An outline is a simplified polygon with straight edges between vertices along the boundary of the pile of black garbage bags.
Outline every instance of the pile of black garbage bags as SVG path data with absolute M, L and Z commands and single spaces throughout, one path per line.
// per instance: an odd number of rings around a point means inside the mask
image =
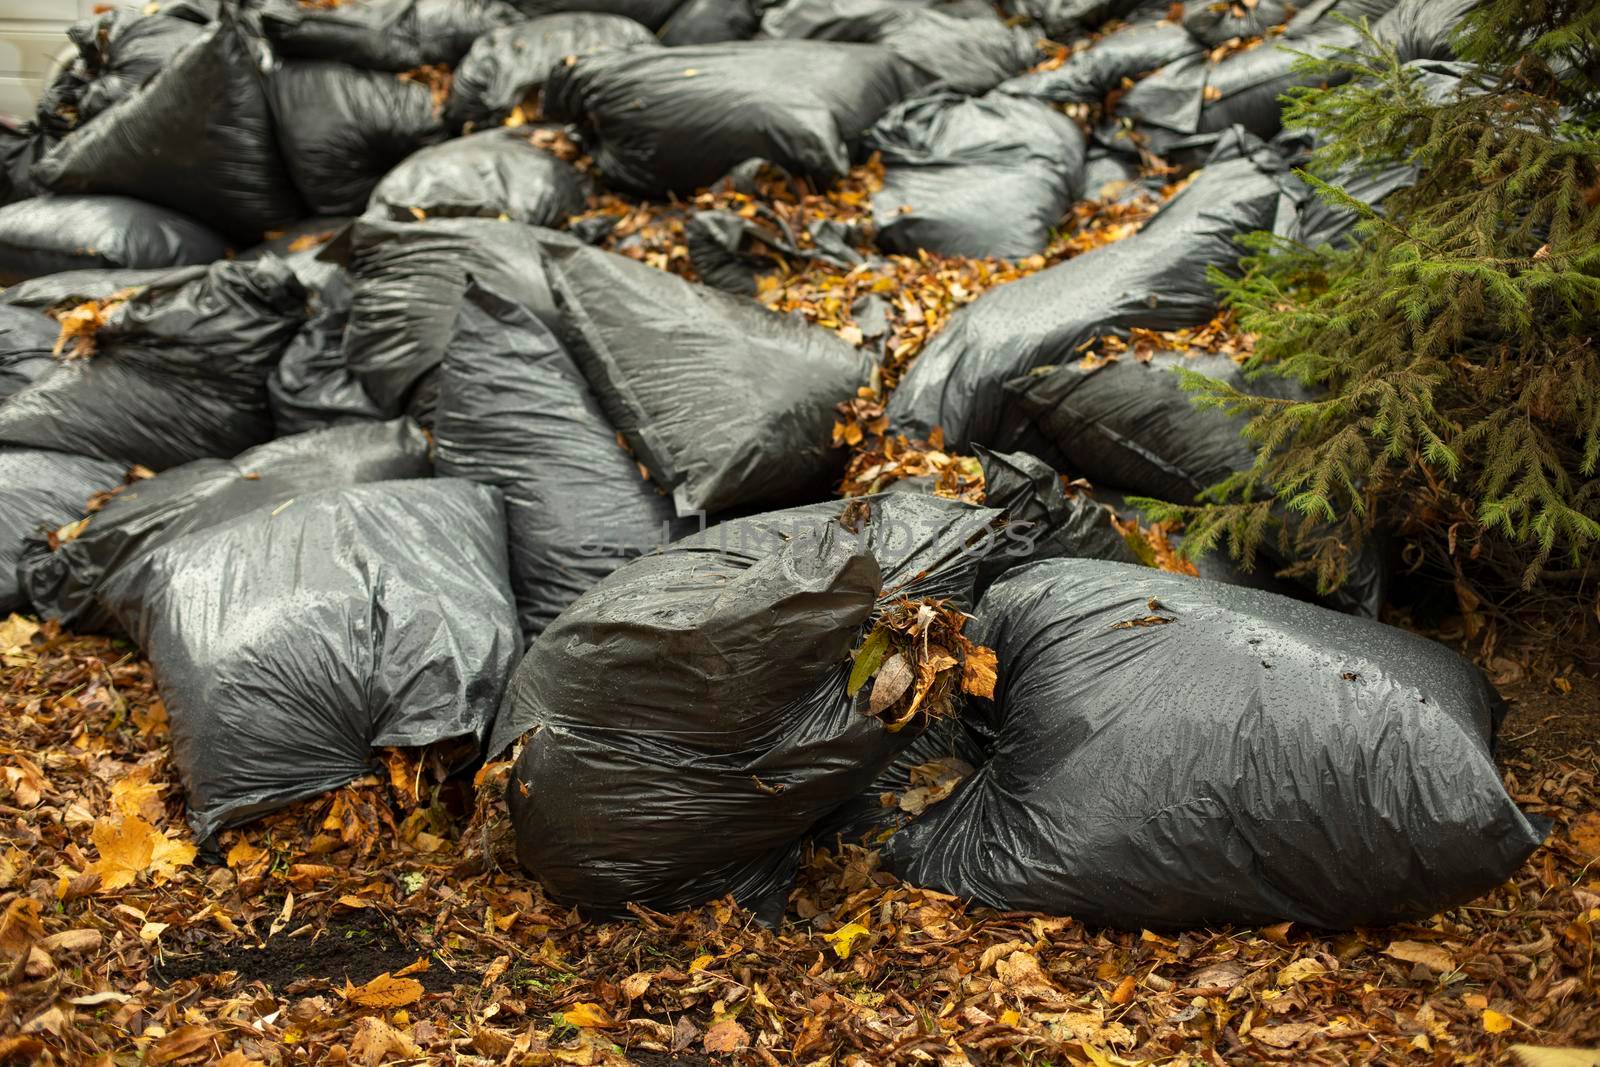
M 1145 927 L 1292 920 L 1330 928 L 1427 916 L 1504 880 L 1543 837 L 1506 795 L 1490 755 L 1502 705 L 1474 667 L 1441 646 L 1378 623 L 1387 562 L 1373 545 L 1338 597 L 1213 561 L 1200 579 L 1148 568 L 1122 531 L 1132 495 L 1185 502 L 1255 458 L 1232 420 L 1190 405 L 1173 367 L 1295 396 L 1294 387 L 1244 379 L 1230 358 L 1173 352 L 1088 366 L 1077 357 L 1097 337 L 1204 324 L 1218 309 L 1208 271 L 1237 269 L 1240 236 L 1261 230 L 1312 243 L 1348 241 L 1353 217 L 1314 202 L 1292 170 L 1310 141 L 1281 134 L 1277 97 L 1301 77 L 1281 48 L 1355 47 L 1368 31 L 1451 92 L 1450 31 L 1470 4 L 1399 0 L 1174 5 L 1116 0 L 463 0 L 173 0 L 96 16 L 71 31 L 80 56 L 50 84 L 33 121 L 0 133 L 0 612 L 34 611 L 74 631 L 125 634 L 154 663 L 198 839 L 368 774 L 383 747 L 428 748 L 451 770 L 514 759 L 507 795 L 522 863 L 553 897 L 599 915 L 687 907 L 728 895 L 776 921 L 807 842 L 867 841 L 905 878 L 990 905 Z M 737 258 L 748 220 L 708 212 L 686 227 L 708 285 L 597 247 L 598 232 L 568 225 L 600 193 L 659 199 L 690 194 L 760 160 L 820 187 L 876 152 L 885 166 L 869 245 L 832 241 L 843 266 L 890 254 L 1030 257 L 1107 183 L 1135 185 L 1151 152 L 1195 173 L 1135 235 L 992 290 L 951 317 L 888 400 L 889 431 L 978 457 L 986 503 L 955 502 L 914 480 L 845 503 L 835 409 L 879 382 L 871 350 L 753 300 Z M 908 730 L 887 727 L 849 682 L 855 654 L 884 611 L 910 601 L 953 609 L 998 657 L 998 686 Z M 899 804 L 934 764 L 968 772 L 939 804 Z M 1411 177 L 1399 169 L 1358 178 L 1374 204 Z M 557 128 L 593 161 L 581 170 L 537 135 Z

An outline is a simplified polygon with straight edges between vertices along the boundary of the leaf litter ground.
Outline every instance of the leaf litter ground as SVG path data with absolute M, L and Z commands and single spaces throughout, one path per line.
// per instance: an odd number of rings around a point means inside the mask
M 26 1063 L 379 1063 L 412 1061 L 479 1064 L 766 1063 L 1503 1063 L 1512 1044 L 1590 1047 L 1600 1042 L 1594 932 L 1600 924 L 1600 685 L 1578 677 L 1567 691 L 1525 680 L 1514 688 L 1502 755 L 1508 786 L 1522 804 L 1556 822 L 1549 841 L 1509 883 L 1486 897 L 1415 926 L 1331 935 L 1293 928 L 1132 933 L 1086 928 L 1067 917 L 995 912 L 897 882 L 862 848 L 823 849 L 810 856 L 783 925 L 770 931 L 725 901 L 671 917 L 640 911 L 632 922 L 591 923 L 549 901 L 516 867 L 492 766 L 474 812 L 449 795 L 411 814 L 384 774 L 221 836 L 219 855 L 155 857 L 123 887 L 106 889 L 95 831 L 142 819 L 154 835 L 186 845 L 180 790 L 167 761 L 168 732 L 148 664 L 111 639 L 75 637 L 12 623 L 3 637 L 5 719 L 0 727 L 0 976 L 0 1052 Z

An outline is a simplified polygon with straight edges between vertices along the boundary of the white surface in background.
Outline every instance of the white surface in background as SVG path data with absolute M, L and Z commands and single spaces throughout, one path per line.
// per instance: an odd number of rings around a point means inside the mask
M 51 71 L 58 56 L 70 47 L 64 32 L 75 21 L 93 14 L 96 7 L 111 6 L 100 0 L 0 0 L 0 116 L 21 120 L 30 116 L 47 74 Z

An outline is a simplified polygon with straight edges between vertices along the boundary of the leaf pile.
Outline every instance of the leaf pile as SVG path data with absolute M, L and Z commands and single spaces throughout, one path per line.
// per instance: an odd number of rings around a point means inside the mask
M 980 505 L 985 501 L 985 474 L 977 457 L 954 455 L 944 451 L 943 432 L 936 428 L 928 441 L 911 441 L 903 435 L 879 436 L 860 444 L 852 454 L 840 490 L 842 496 L 855 497 L 879 492 L 895 482 L 911 479 L 928 479 L 933 495 Z M 852 405 L 841 404 L 841 415 L 854 411 Z M 835 439 L 841 438 L 840 424 L 835 424 Z
M 992 650 L 974 643 L 962 632 L 967 617 L 944 601 L 928 598 L 918 600 L 900 599 L 885 608 L 855 654 L 847 692 L 853 697 L 873 680 L 866 713 L 882 719 L 892 733 L 915 721 L 930 722 L 956 713 L 959 694 L 992 699 L 996 677 L 996 655 Z

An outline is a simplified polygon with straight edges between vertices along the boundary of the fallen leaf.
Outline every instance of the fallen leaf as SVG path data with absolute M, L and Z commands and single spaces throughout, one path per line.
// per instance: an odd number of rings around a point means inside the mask
M 842 959 L 848 959 L 856 941 L 870 932 L 867 927 L 856 922 L 852 922 L 830 933 L 824 934 L 823 937 L 832 947 L 837 956 Z
M 1499 1012 L 1486 1008 L 1482 1013 L 1481 1018 L 1483 1029 L 1488 1033 L 1502 1033 L 1512 1028 L 1513 1022 L 1511 1018 Z
M 1600 860 L 1600 812 L 1586 812 L 1573 820 L 1568 827 L 1568 839 L 1586 863 Z
M 242 839 L 227 852 L 226 863 L 229 868 L 247 867 L 262 859 L 266 858 L 268 854 L 265 850 L 255 847 L 246 840 Z
M 424 990 L 420 982 L 409 978 L 397 978 L 387 972 L 356 988 L 348 980 L 340 995 L 347 1001 L 367 1008 L 390 1009 L 404 1007 L 421 999 Z
M 1393 941 L 1384 951 L 1385 955 L 1401 961 L 1421 965 L 1438 974 L 1447 973 L 1455 969 L 1456 964 L 1450 953 L 1438 945 L 1413 941 Z
M 570 1025 L 581 1028 L 607 1028 L 615 1026 L 615 1022 L 603 1006 L 593 1002 L 579 1002 L 561 1011 L 563 1020 Z
M 111 891 L 131 885 L 140 874 L 149 872 L 157 883 L 166 881 L 181 867 L 190 865 L 196 854 L 195 844 L 170 838 L 138 816 L 124 816 L 116 820 L 102 818 L 95 821 L 91 837 L 100 854 L 100 859 L 90 867 L 90 872 L 100 875 L 101 891 Z
M 749 1044 L 749 1033 L 733 1019 L 725 1019 L 716 1023 L 706 1032 L 701 1045 L 707 1053 L 729 1053 L 745 1049 Z
M 990 648 L 976 645 L 966 651 L 963 663 L 962 690 L 967 694 L 992 700 L 997 679 L 997 654 Z
M 1304 958 L 1291 963 L 1280 971 L 1276 978 L 1276 984 L 1281 987 L 1290 986 L 1299 982 L 1323 976 L 1330 972 L 1318 961 L 1310 958 Z
M 869 713 L 876 716 L 897 702 L 912 685 L 915 675 L 904 655 L 897 653 L 884 660 L 878 671 L 869 702 Z
M 149 1049 L 144 1062 L 148 1064 L 163 1064 L 172 1062 L 199 1051 L 211 1042 L 220 1032 L 208 1026 L 197 1024 L 188 1024 L 180 1027 L 159 1040 Z
M 1321 1033 L 1321 1027 L 1308 1023 L 1291 1023 L 1276 1026 L 1258 1027 L 1252 1029 L 1248 1036 L 1252 1039 L 1276 1048 L 1292 1048 Z

